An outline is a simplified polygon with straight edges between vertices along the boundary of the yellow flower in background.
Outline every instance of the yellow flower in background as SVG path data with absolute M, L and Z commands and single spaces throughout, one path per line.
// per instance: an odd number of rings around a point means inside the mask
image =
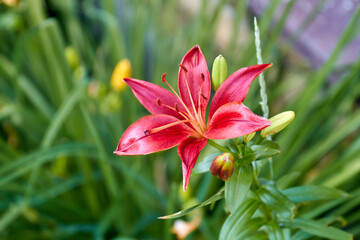
M 123 59 L 116 65 L 111 78 L 111 82 L 110 83 L 112 88 L 117 91 L 123 91 L 126 87 L 127 84 L 122 80 L 125 78 L 130 78 L 131 76 L 131 64 L 130 60 L 126 59 Z
M 17 6 L 19 4 L 19 0 L 1 0 L 3 1 L 0 0 L 0 4 L 2 2 L 7 5 L 10 6 Z

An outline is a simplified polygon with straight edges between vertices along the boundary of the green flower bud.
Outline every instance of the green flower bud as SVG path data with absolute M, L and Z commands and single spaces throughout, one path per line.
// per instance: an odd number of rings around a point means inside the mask
M 218 55 L 220 56 L 216 57 L 213 63 L 212 70 L 212 83 L 214 91 L 216 91 L 225 80 L 227 77 L 228 72 L 227 67 L 227 63 L 225 59 L 222 55 Z
M 283 129 L 289 124 L 290 124 L 295 117 L 295 113 L 292 111 L 286 111 L 288 112 L 283 112 L 274 116 L 273 117 L 269 119 L 272 123 L 271 125 L 261 131 L 261 136 L 264 137 L 267 135 L 271 135 L 275 134 L 279 132 Z
M 243 138 L 244 142 L 246 142 L 246 143 L 252 140 L 253 137 L 255 136 L 256 132 L 254 132 L 247 135 L 244 135 Z
M 222 153 L 224 154 L 218 156 L 214 158 L 210 167 L 210 171 L 212 175 L 216 176 L 222 180 L 225 181 L 229 180 L 232 175 L 234 171 L 234 158 L 231 153 Z
M 65 57 L 70 67 L 73 71 L 78 67 L 80 66 L 80 62 L 79 57 L 75 48 L 71 46 L 67 46 L 65 49 Z

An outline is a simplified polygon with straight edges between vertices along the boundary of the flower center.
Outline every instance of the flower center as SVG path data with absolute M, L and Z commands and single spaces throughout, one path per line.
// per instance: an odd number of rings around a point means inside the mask
M 163 74 L 161 78 L 162 82 L 167 84 L 168 86 L 184 107 L 185 111 L 179 109 L 178 103 L 175 103 L 173 107 L 168 105 L 164 103 L 158 97 L 156 100 L 157 105 L 166 107 L 171 110 L 176 112 L 184 118 L 184 119 L 156 128 L 145 130 L 144 133 L 146 136 L 177 125 L 184 123 L 188 123 L 189 126 L 194 129 L 194 137 L 200 138 L 204 137 L 204 133 L 206 130 L 206 125 L 204 120 L 204 116 L 202 116 L 200 102 L 201 98 L 207 98 L 201 93 L 203 84 L 200 87 L 198 103 L 198 108 L 196 109 L 194 101 L 192 97 L 188 82 L 187 75 L 188 70 L 184 65 L 178 65 L 183 69 L 185 73 L 186 83 L 186 87 L 190 98 L 191 104 L 190 108 L 194 111 L 190 111 L 189 106 L 187 106 L 177 92 L 171 86 L 166 79 L 166 73 Z M 202 80 L 203 83 L 205 79 L 204 74 L 202 72 L 200 76 Z

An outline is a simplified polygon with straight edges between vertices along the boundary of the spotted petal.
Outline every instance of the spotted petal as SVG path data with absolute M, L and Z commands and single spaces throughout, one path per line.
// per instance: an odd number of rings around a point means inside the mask
M 237 137 L 249 134 L 253 132 L 258 131 L 272 124 L 268 119 L 267 119 L 257 115 L 251 112 L 250 109 L 245 106 L 241 103 L 232 102 L 224 105 L 217 110 L 214 114 L 210 120 L 208 129 L 205 133 L 205 136 L 210 139 L 228 139 Z
M 240 69 L 229 76 L 216 92 L 213 98 L 210 108 L 209 117 L 211 118 L 217 109 L 223 105 L 232 102 L 243 102 L 247 95 L 250 87 L 251 82 L 262 72 L 266 69 L 272 66 L 272 64 L 262 64 L 243 68 Z
M 153 129 L 165 126 L 180 121 L 176 118 L 168 115 L 160 114 L 152 115 L 146 116 L 140 119 L 134 123 L 125 131 L 120 140 L 116 150 L 114 153 L 118 155 L 142 155 L 160 151 L 168 149 L 173 147 L 179 144 L 180 142 L 188 137 L 190 131 L 186 124 L 181 123 L 156 132 L 157 133 L 148 133 Z
M 200 103 L 201 113 L 204 118 L 207 105 L 210 97 L 211 87 L 210 78 L 206 60 L 199 46 L 196 45 L 185 55 L 181 62 L 181 66 L 184 66 L 179 68 L 179 79 L 178 84 L 179 90 L 181 97 L 186 105 L 187 105 L 189 109 L 193 114 L 192 100 L 194 103 L 195 108 L 197 112 Z
M 173 108 L 175 107 L 175 104 L 177 104 L 179 110 L 185 111 L 182 105 L 177 97 L 167 90 L 159 86 L 152 83 L 140 80 L 135 79 L 125 78 L 124 80 L 131 88 L 134 94 L 142 105 L 150 112 L 153 114 L 165 114 L 173 116 L 182 119 L 181 115 L 167 107 L 164 105 L 167 105 Z
M 195 138 L 187 138 L 179 144 L 178 149 L 178 153 L 182 161 L 183 183 L 183 187 L 185 191 L 187 187 L 190 179 L 191 173 L 194 167 L 199 155 L 201 150 L 205 147 L 207 141 L 205 138 L 201 139 Z

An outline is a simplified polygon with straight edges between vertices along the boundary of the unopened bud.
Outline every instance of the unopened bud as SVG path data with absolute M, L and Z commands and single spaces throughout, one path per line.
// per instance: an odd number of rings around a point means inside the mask
M 212 83 L 214 91 L 216 91 L 225 80 L 226 80 L 228 72 L 227 67 L 227 63 L 225 59 L 222 55 L 218 55 L 220 56 L 216 57 L 213 63 L 212 70 Z
M 225 181 L 229 180 L 232 175 L 234 171 L 234 157 L 229 153 L 222 153 L 224 154 L 220 155 L 213 159 L 212 163 L 210 167 L 210 171 L 212 175 L 216 176 L 222 180 Z
M 65 57 L 70 67 L 73 71 L 79 67 L 80 66 L 80 62 L 79 57 L 75 48 L 71 46 L 67 46 L 64 51 Z
M 292 122 L 295 117 L 295 113 L 292 111 L 286 111 L 288 112 L 283 112 L 274 116 L 273 117 L 268 120 L 270 120 L 272 124 L 268 127 L 262 130 L 261 132 L 261 136 L 264 137 L 267 135 L 271 135 L 275 134 L 279 132 Z
M 123 59 L 116 65 L 111 78 L 111 86 L 114 90 L 119 91 L 121 91 L 125 89 L 127 84 L 122 80 L 125 78 L 130 78 L 131 76 L 131 62 L 127 59 Z
M 256 132 L 252 132 L 254 133 L 251 133 L 247 135 L 243 136 L 244 143 L 245 141 L 246 143 L 252 140 L 253 137 L 255 136 Z

